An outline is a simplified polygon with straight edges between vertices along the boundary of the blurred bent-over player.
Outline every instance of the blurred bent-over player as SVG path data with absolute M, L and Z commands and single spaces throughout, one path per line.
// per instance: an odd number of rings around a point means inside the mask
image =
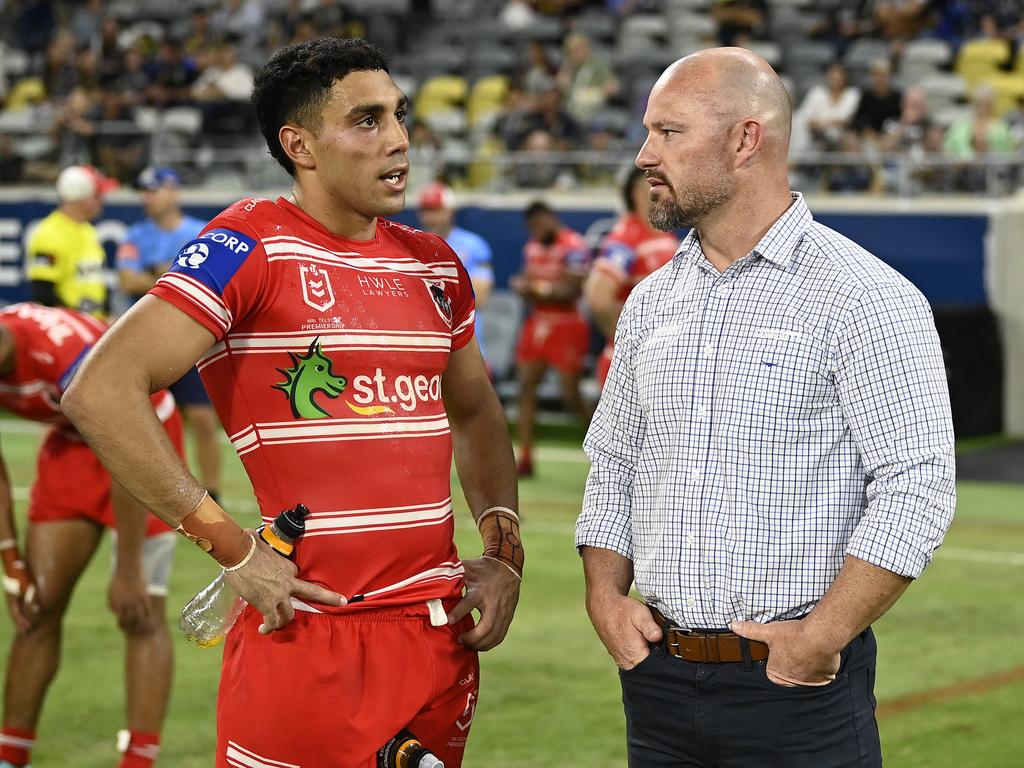
M 596 371 L 597 378 L 602 387 L 607 376 L 612 358 L 615 328 L 624 303 L 632 289 L 643 279 L 670 261 L 678 245 L 677 239 L 671 234 L 654 229 L 647 218 L 650 205 L 650 187 L 642 170 L 634 168 L 626 179 L 622 189 L 626 210 L 605 238 L 584 287 L 584 297 L 590 308 L 595 321 L 607 342 L 597 362 Z
M 141 172 L 135 182 L 147 217 L 130 227 L 116 254 L 121 291 L 133 303 L 153 287 L 158 278 L 169 269 L 182 247 L 201 233 L 207 222 L 184 214 L 180 204 L 180 176 L 170 167 L 148 167 Z M 216 500 L 221 486 L 221 468 L 220 425 L 197 369 L 193 368 L 169 387 L 183 413 L 187 426 L 192 433 L 201 482 Z
M 11 482 L 0 457 L 0 545 L 8 607 L 16 629 L 7 663 L 0 748 L 0 768 L 28 765 L 43 701 L 60 662 L 62 619 L 74 587 L 99 544 L 104 528 L 116 528 L 115 559 L 107 600 L 125 636 L 127 729 L 118 735 L 118 747 L 123 754 L 119 768 L 150 768 L 159 752 L 159 734 L 167 707 L 172 675 L 172 643 L 163 613 L 176 536 L 164 523 L 149 514 L 114 481 L 58 408 L 61 395 L 83 358 L 105 330 L 105 325 L 88 315 L 70 310 L 20 302 L 0 310 L 0 406 L 22 417 L 49 425 L 37 459 L 37 477 L 30 494 L 24 558 L 19 557 L 11 496 Z M 176 456 L 182 451 L 182 426 L 172 395 L 164 390 L 145 400 L 155 424 Z
M 406 98 L 391 79 L 381 50 L 363 40 L 329 38 L 279 49 L 258 73 L 252 99 L 271 154 L 295 178 L 291 198 L 243 200 L 219 214 L 89 356 L 62 404 L 117 479 L 225 567 L 229 584 L 250 604 L 227 636 L 218 703 L 217 766 L 290 764 L 342 768 L 373 767 L 379 747 L 406 726 L 450 768 L 460 767 L 478 696 L 478 652 L 503 640 L 518 600 L 523 554 L 519 541 L 514 459 L 503 416 L 473 335 L 474 308 L 469 277 L 443 239 L 378 218 L 404 209 L 407 172 Z M 292 562 L 243 529 L 211 499 L 164 440 L 146 404 L 148 391 L 173 381 L 197 361 L 209 394 L 253 484 L 264 521 L 301 501 L 312 511 Z M 484 556 L 463 562 L 456 551 L 450 474 L 453 446 L 464 493 L 484 538 Z
M 116 181 L 105 176 L 94 167 L 77 165 L 63 169 L 56 180 L 56 189 L 59 205 L 36 226 L 28 240 L 26 257 L 31 300 L 47 306 L 66 307 L 99 316 L 106 314 L 108 292 L 103 274 L 106 256 L 92 221 L 103 211 L 103 196 L 118 186 Z
M 485 239 L 479 235 L 455 224 L 456 205 L 454 195 L 449 187 L 439 182 L 425 186 L 418 197 L 418 215 L 422 229 L 442 237 L 457 255 L 470 277 L 474 291 L 476 313 L 475 332 L 478 345 L 486 361 L 487 356 L 482 337 L 482 319 L 479 312 L 487 303 L 494 281 L 492 249 Z
M 530 304 L 530 313 L 521 331 L 517 351 L 518 372 L 520 385 L 518 424 L 520 451 L 518 474 L 525 477 L 533 475 L 532 453 L 538 388 L 549 366 L 558 370 L 565 405 L 585 424 L 589 417 L 580 394 L 580 377 L 589 344 L 589 326 L 578 306 L 582 285 L 590 265 L 590 249 L 582 235 L 562 224 L 552 209 L 540 201 L 531 204 L 524 213 L 530 237 L 523 250 L 523 264 L 521 272 L 510 279 L 510 286 Z

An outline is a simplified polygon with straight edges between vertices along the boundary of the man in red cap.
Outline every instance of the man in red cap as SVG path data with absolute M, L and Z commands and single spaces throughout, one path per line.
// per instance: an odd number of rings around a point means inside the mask
M 451 189 L 442 183 L 436 182 L 425 186 L 419 197 L 419 217 L 422 229 L 442 237 L 456 253 L 469 275 L 475 296 L 476 308 L 475 334 L 486 361 L 487 357 L 483 344 L 482 323 L 480 311 L 486 304 L 494 282 L 492 263 L 492 249 L 485 239 L 476 233 L 455 225 L 456 202 Z
M 106 312 L 107 288 L 103 276 L 105 257 L 96 229 L 91 223 L 102 211 L 104 195 L 118 186 L 118 182 L 105 176 L 96 167 L 77 165 L 65 168 L 58 177 L 56 187 L 59 206 L 40 222 L 29 240 L 27 248 L 28 273 L 33 301 L 50 307 L 64 307 L 100 316 Z

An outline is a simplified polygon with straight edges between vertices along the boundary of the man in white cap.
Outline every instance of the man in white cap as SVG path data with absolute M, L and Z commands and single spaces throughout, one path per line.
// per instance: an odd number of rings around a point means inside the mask
M 91 223 L 102 211 L 104 195 L 118 186 L 118 182 L 105 176 L 96 167 L 77 165 L 65 168 L 58 177 L 56 187 L 59 203 L 58 207 L 40 222 L 30 238 L 27 247 L 28 276 L 32 301 L 52 307 L 66 307 L 99 316 L 104 315 L 108 290 L 103 279 L 105 255 L 95 228 Z
M 480 311 L 486 304 L 494 282 L 494 275 L 492 267 L 492 250 L 486 239 L 475 233 L 455 225 L 456 202 L 452 190 L 441 182 L 434 182 L 423 188 L 418 199 L 419 217 L 422 229 L 442 237 L 456 253 L 470 277 L 475 297 L 477 313 L 475 334 L 486 361 L 487 357 L 483 344 L 482 323 Z

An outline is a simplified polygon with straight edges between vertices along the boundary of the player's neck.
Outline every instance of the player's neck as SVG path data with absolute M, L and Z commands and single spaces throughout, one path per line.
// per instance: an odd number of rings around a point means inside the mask
M 350 209 L 340 209 L 319 196 L 304 194 L 297 184 L 293 189 L 290 201 L 332 234 L 346 239 L 358 241 L 374 241 L 376 236 L 377 217 L 369 217 Z
M 172 210 L 158 217 L 154 217 L 154 221 L 160 230 L 171 231 L 176 230 L 181 224 L 183 220 L 183 213 L 179 210 Z

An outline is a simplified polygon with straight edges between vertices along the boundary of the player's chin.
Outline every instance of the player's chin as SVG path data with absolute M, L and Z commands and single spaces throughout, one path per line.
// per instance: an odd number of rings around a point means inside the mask
M 376 206 L 378 216 L 391 216 L 400 213 L 404 210 L 406 197 L 404 191 L 400 192 L 393 192 L 378 199 Z

